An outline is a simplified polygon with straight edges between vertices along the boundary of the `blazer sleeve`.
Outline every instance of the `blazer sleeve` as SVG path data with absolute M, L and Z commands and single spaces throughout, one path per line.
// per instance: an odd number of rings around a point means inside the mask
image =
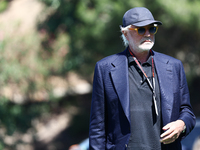
M 102 71 L 98 62 L 96 63 L 93 82 L 93 85 L 92 99 L 91 108 L 90 120 L 89 139 L 89 149 L 92 150 L 101 150 L 105 149 L 106 138 L 105 137 L 105 102 L 104 89 L 104 85 L 103 80 Z
M 180 74 L 179 80 L 180 78 L 180 92 L 181 102 L 179 118 L 180 119 L 184 121 L 186 126 L 186 132 L 180 136 L 182 137 L 180 138 L 185 138 L 192 130 L 194 127 L 196 122 L 196 118 L 193 112 L 193 111 L 192 107 L 190 103 L 190 99 L 188 87 L 185 74 L 184 69 L 182 63 L 180 63 L 180 72 L 179 76 Z

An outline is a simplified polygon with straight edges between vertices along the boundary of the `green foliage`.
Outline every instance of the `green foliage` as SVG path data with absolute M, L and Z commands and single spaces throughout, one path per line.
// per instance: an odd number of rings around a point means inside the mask
M 200 24 L 198 20 L 195 20 L 199 18 L 199 13 L 198 8 L 200 5 L 200 1 L 194 0 L 178 0 L 175 2 L 172 0 L 165 1 L 161 1 L 157 0 L 157 1 L 161 8 L 165 10 L 165 14 L 162 14 L 161 17 L 166 19 L 163 20 L 163 24 L 164 22 L 168 27 L 177 26 L 183 27 L 184 26 L 191 26 L 192 24 L 199 28 L 200 26 Z
M 162 31 L 165 37 L 158 33 L 157 38 L 157 42 L 155 48 L 158 48 L 158 50 L 174 56 L 176 52 L 174 50 L 178 51 L 182 50 L 185 45 L 180 45 L 180 43 L 184 43 L 180 37 L 184 36 L 188 38 L 193 36 L 194 32 L 191 32 L 191 28 L 188 28 L 192 25 L 193 29 L 198 30 L 200 29 L 198 8 L 200 5 L 200 1 L 183 0 L 185 1 L 180 0 L 175 2 L 172 0 L 167 1 L 163 0 L 149 1 L 150 0 L 133 1 L 129 0 L 125 2 L 119 0 L 115 1 L 97 0 L 79 0 L 75 1 L 69 0 L 68 1 L 60 0 L 60 5 L 50 17 L 43 23 L 42 27 L 48 27 L 48 32 L 56 34 L 56 30 L 62 28 L 70 37 L 70 52 L 67 56 L 64 68 L 64 72 L 72 69 L 79 70 L 83 74 L 90 74 L 94 67 L 95 62 L 106 56 L 123 50 L 122 43 L 121 43 L 119 26 L 122 21 L 122 17 L 125 11 L 133 7 L 142 6 L 149 8 L 157 19 L 163 21 Z M 45 2 L 49 7 L 53 4 L 54 0 L 46 0 Z M 193 44 L 193 41 L 189 41 L 187 45 Z M 167 43 L 166 39 L 170 41 L 173 45 Z
M 8 4 L 7 0 L 1 0 L 0 3 L 0 12 L 3 12 L 5 9 L 6 11 L 6 9 L 8 5 Z
M 154 0 L 156 1 L 144 0 L 137 1 L 127 0 L 126 2 L 119 0 L 109 0 L 111 1 L 103 0 L 59 0 L 60 5 L 54 11 L 38 28 L 46 28 L 49 35 L 53 34 L 57 37 L 57 30 L 61 30 L 69 36 L 69 52 L 66 56 L 63 71 L 75 70 L 83 76 L 88 76 L 93 72 L 94 66 L 97 61 L 106 56 L 122 51 L 124 48 L 121 41 L 120 36 L 121 35 L 119 27 L 122 23 L 123 14 L 129 9 L 136 6 L 140 7 L 143 6 L 148 8 L 153 14 L 156 19 L 162 21 L 163 23 L 156 36 L 156 43 L 154 47 L 154 50 L 162 52 L 177 58 L 183 62 L 189 83 L 191 82 L 195 76 L 200 76 L 199 66 L 200 60 L 199 44 L 200 36 L 198 33 L 200 30 L 200 22 L 199 13 L 200 1 L 196 0 L 180 0 L 176 1 L 172 0 L 167 1 L 165 0 Z M 48 8 L 51 8 L 54 0 L 41 0 L 47 4 Z M 196 101 L 197 97 L 191 100 Z M 191 58 L 188 56 L 194 56 Z
M 119 26 L 122 22 L 123 14 L 132 7 L 141 6 L 147 7 L 153 14 L 156 19 L 162 21 L 163 25 L 159 27 L 159 30 L 156 36 L 156 43 L 153 49 L 160 52 L 173 56 L 179 59 L 183 62 L 187 76 L 192 95 L 191 103 L 198 107 L 199 94 L 195 94 L 200 86 L 199 80 L 200 74 L 200 53 L 199 49 L 200 45 L 199 41 L 200 39 L 200 21 L 199 14 L 200 0 L 156 0 L 152 1 L 148 0 L 137 0 L 139 1 L 128 0 L 124 1 L 118 0 L 37 0 L 45 4 L 45 11 L 39 15 L 45 19 L 38 19 L 37 31 L 31 31 L 23 35 L 17 32 L 11 33 L 6 33 L 2 36 L 4 28 L 0 23 L 1 30 L 0 35 L 0 82 L 1 86 L 0 93 L 0 126 L 6 129 L 7 134 L 11 135 L 15 132 L 25 132 L 32 127 L 31 121 L 36 118 L 40 117 L 44 113 L 50 115 L 55 108 L 58 110 L 73 104 L 69 103 L 64 105 L 59 105 L 61 100 L 52 95 L 53 85 L 49 82 L 52 76 L 64 77 L 68 71 L 76 71 L 83 77 L 91 81 L 91 78 L 94 68 L 96 62 L 104 57 L 124 50 L 125 49 L 120 38 L 121 34 Z M 14 97 L 9 92 L 4 95 L 2 91 L 7 91 L 5 90 L 10 89 L 24 96 L 28 103 L 21 104 L 17 104 L 9 101 Z M 47 93 L 47 102 L 30 103 L 30 99 L 34 101 L 36 92 Z M 9 1 L 3 0 L 0 3 L 0 12 L 6 9 Z M 82 131 L 87 129 L 87 123 L 83 123 Z M 77 116 L 77 123 L 80 119 L 85 120 L 81 116 Z M 0 149 L 4 147 L 6 143 L 0 143 Z M 197 115 L 200 115 L 198 108 L 195 107 Z M 75 125 L 74 131 L 79 127 Z M 18 27 L 19 23 L 13 22 Z M 42 98 L 37 101 L 44 101 Z M 88 114 L 82 114 L 87 117 Z
M 63 65 L 65 56 L 68 50 L 67 46 L 69 40 L 67 35 L 63 34 L 57 33 L 57 41 L 54 41 L 53 44 L 47 43 L 52 41 L 52 39 L 46 39 L 46 31 L 41 31 L 37 33 L 30 32 L 25 36 L 18 36 L 14 33 L 13 35 L 5 36 L 1 42 L 0 40 L 0 50 L 1 54 L 0 59 L 0 64 L 1 62 L 0 69 L 1 73 L 0 78 L 1 87 L 9 87 L 12 89 L 15 87 L 18 92 L 23 95 L 27 96 L 27 98 L 32 99 L 32 97 L 28 97 L 35 92 L 39 91 L 43 89 L 50 91 L 53 87 L 46 81 L 53 75 L 58 75 L 62 76 Z
M 49 103 L 28 103 L 23 105 L 19 105 L 11 102 L 9 101 L 5 98 L 1 97 L 0 106 L 0 112 L 1 128 L 6 128 L 7 135 L 12 135 L 16 130 L 24 133 L 32 126 L 31 124 L 33 119 L 38 117 L 43 113 L 49 113 L 49 110 L 51 106 Z

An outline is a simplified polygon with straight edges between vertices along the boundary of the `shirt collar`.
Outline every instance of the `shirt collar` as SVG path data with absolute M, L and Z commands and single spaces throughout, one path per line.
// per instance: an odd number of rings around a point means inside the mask
M 134 61 L 134 60 L 128 49 L 127 50 L 127 55 L 129 67 Z M 147 61 L 142 64 L 142 66 L 151 66 L 152 64 L 152 55 L 150 55 L 147 60 Z M 140 64 L 142 63 L 138 60 Z

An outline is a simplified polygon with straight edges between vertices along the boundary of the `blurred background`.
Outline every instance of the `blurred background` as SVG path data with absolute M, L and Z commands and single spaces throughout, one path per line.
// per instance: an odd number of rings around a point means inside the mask
M 147 7 L 153 14 L 156 19 L 163 22 L 156 36 L 156 43 L 153 50 L 164 53 L 179 59 L 182 61 L 186 74 L 189 87 L 192 105 L 196 116 L 200 118 L 200 28 L 200 0 L 156 0 L 152 1 L 148 0 L 128 0 L 124 1 L 120 0 L 15 0 L 0 0 L 0 150 L 68 150 L 69 146 L 79 143 L 88 137 L 90 108 L 92 85 L 93 73 L 94 67 L 96 62 L 104 57 L 124 50 L 125 49 L 120 38 L 121 33 L 119 27 L 122 23 L 123 14 L 132 7 L 141 6 Z

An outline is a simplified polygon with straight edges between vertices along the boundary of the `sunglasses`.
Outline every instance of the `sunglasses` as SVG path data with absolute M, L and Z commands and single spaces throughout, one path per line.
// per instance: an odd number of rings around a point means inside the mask
M 146 32 L 147 29 L 151 35 L 156 34 L 158 29 L 158 26 L 144 26 L 146 27 L 141 27 L 129 28 L 129 30 L 136 30 L 139 35 L 144 35 Z

